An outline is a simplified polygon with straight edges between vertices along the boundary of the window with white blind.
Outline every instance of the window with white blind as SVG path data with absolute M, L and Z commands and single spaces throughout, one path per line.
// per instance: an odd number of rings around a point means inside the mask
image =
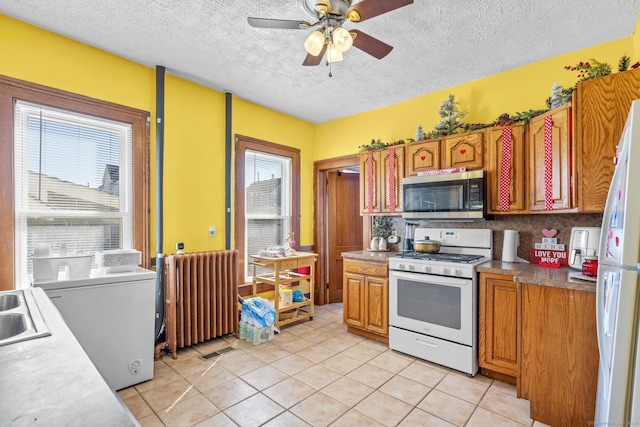
M 261 250 L 271 246 L 284 246 L 291 231 L 294 241 L 299 241 L 300 193 L 300 153 L 298 149 L 268 142 L 236 134 L 235 167 L 236 171 L 235 188 L 235 208 L 236 212 L 235 233 L 235 246 L 240 254 L 239 282 L 246 283 L 252 281 L 253 269 L 251 262 L 251 255 L 256 255 Z M 257 270 L 258 275 L 264 272 Z
M 15 212 L 16 275 L 24 284 L 32 270 L 32 255 L 36 246 L 41 244 L 50 245 L 54 254 L 62 249 L 68 253 L 92 253 L 96 251 L 133 247 L 132 134 L 131 124 L 53 108 L 17 100 L 14 110 Z
M 247 258 L 252 254 L 258 254 L 260 250 L 270 247 L 283 246 L 288 235 L 291 230 L 291 158 L 284 157 L 251 150 L 247 150 L 245 154 L 245 222 L 245 261 L 247 266 L 246 281 L 251 280 L 253 272 Z M 256 273 L 262 274 L 263 270 Z

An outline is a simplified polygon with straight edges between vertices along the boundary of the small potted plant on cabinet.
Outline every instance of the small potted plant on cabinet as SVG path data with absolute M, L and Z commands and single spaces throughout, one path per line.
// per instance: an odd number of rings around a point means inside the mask
M 391 234 L 391 218 L 387 216 L 377 216 L 373 218 L 372 237 L 373 235 L 370 245 L 370 250 L 387 250 L 387 239 Z

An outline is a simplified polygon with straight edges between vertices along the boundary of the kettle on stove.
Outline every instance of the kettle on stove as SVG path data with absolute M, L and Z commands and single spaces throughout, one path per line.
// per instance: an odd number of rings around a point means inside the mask
M 600 241 L 601 227 L 572 227 L 569 249 L 569 258 L 568 262 L 569 266 L 580 271 L 582 269 L 582 265 L 588 255 L 589 257 L 598 256 L 599 244 Z

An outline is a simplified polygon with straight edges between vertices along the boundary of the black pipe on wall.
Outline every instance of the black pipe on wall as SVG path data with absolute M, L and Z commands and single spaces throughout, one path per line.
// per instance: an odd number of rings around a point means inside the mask
M 232 169 L 232 151 L 233 147 L 232 134 L 232 93 L 226 90 L 225 95 L 225 176 L 225 206 L 226 210 L 225 215 L 225 227 L 226 249 L 231 249 L 231 191 L 232 181 L 231 177 Z
M 165 68 L 162 66 L 156 66 L 156 251 L 157 255 L 156 264 L 156 301 L 155 338 L 158 339 L 161 333 L 164 316 L 164 279 L 165 267 L 163 249 L 163 169 L 164 147 L 164 90 Z

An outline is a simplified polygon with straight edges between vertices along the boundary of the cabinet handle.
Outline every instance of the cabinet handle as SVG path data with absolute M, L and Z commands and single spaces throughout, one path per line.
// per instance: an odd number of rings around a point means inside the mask
M 418 339 L 415 341 L 420 344 L 428 346 L 433 348 L 437 348 L 439 347 L 438 345 L 434 343 L 428 342 Z

